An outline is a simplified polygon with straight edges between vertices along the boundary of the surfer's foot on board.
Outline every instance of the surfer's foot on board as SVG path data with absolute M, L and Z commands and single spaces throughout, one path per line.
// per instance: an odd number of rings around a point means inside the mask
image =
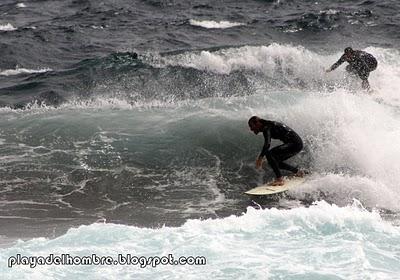
M 275 181 L 274 181 L 271 183 L 269 184 L 272 186 L 280 186 L 284 185 L 284 181 L 283 177 L 278 177 L 280 178 L 276 178 Z
M 301 178 L 305 176 L 306 174 L 306 172 L 302 170 L 298 170 L 297 173 L 294 174 L 295 177 L 301 177 Z

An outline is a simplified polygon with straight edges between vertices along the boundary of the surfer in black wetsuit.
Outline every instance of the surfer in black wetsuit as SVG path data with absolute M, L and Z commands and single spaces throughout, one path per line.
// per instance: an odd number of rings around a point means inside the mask
M 260 132 L 262 132 L 265 140 L 263 148 L 256 161 L 256 167 L 257 169 L 261 168 L 264 156 L 266 157 L 276 176 L 276 180 L 270 185 L 283 185 L 284 181 L 280 169 L 288 170 L 296 174 L 295 176 L 304 177 L 304 172 L 295 167 L 283 162 L 298 153 L 303 149 L 303 142 L 299 135 L 287 126 L 281 123 L 262 119 L 256 116 L 254 116 L 249 119 L 248 124 L 250 128 L 256 135 Z M 284 143 L 271 149 L 270 150 L 271 139 L 278 139 Z
M 344 53 L 337 62 L 333 64 L 330 68 L 325 71 L 330 72 L 334 70 L 344 62 L 348 62 L 350 64 L 346 68 L 347 72 L 351 73 L 356 74 L 361 78 L 362 82 L 362 87 L 365 89 L 371 89 L 368 81 L 369 73 L 377 68 L 377 60 L 370 54 L 366 52 L 358 50 L 353 50 L 350 46 L 344 49 Z

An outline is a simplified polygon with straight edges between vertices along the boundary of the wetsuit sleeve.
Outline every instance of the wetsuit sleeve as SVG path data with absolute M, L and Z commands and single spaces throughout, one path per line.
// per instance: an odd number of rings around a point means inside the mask
M 342 55 L 338 61 L 331 66 L 330 70 L 332 71 L 334 70 L 342 64 L 342 63 L 346 61 L 345 59 L 345 55 Z
M 264 140 L 264 145 L 262 150 L 259 156 L 260 157 L 262 157 L 266 155 L 269 149 L 271 142 L 271 133 L 269 128 L 265 128 L 263 132 Z

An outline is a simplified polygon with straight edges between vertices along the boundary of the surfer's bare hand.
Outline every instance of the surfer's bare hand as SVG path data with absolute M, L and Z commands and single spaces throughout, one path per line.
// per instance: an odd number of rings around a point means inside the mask
M 332 71 L 330 68 L 328 69 L 326 69 L 325 72 L 328 73 Z

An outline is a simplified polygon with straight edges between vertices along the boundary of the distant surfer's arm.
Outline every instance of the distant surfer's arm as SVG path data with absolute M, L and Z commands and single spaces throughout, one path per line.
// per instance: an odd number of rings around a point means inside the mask
M 342 55 L 339 60 L 330 67 L 327 71 L 328 72 L 330 72 L 334 70 L 338 67 L 344 62 L 346 61 L 345 59 L 345 55 Z

